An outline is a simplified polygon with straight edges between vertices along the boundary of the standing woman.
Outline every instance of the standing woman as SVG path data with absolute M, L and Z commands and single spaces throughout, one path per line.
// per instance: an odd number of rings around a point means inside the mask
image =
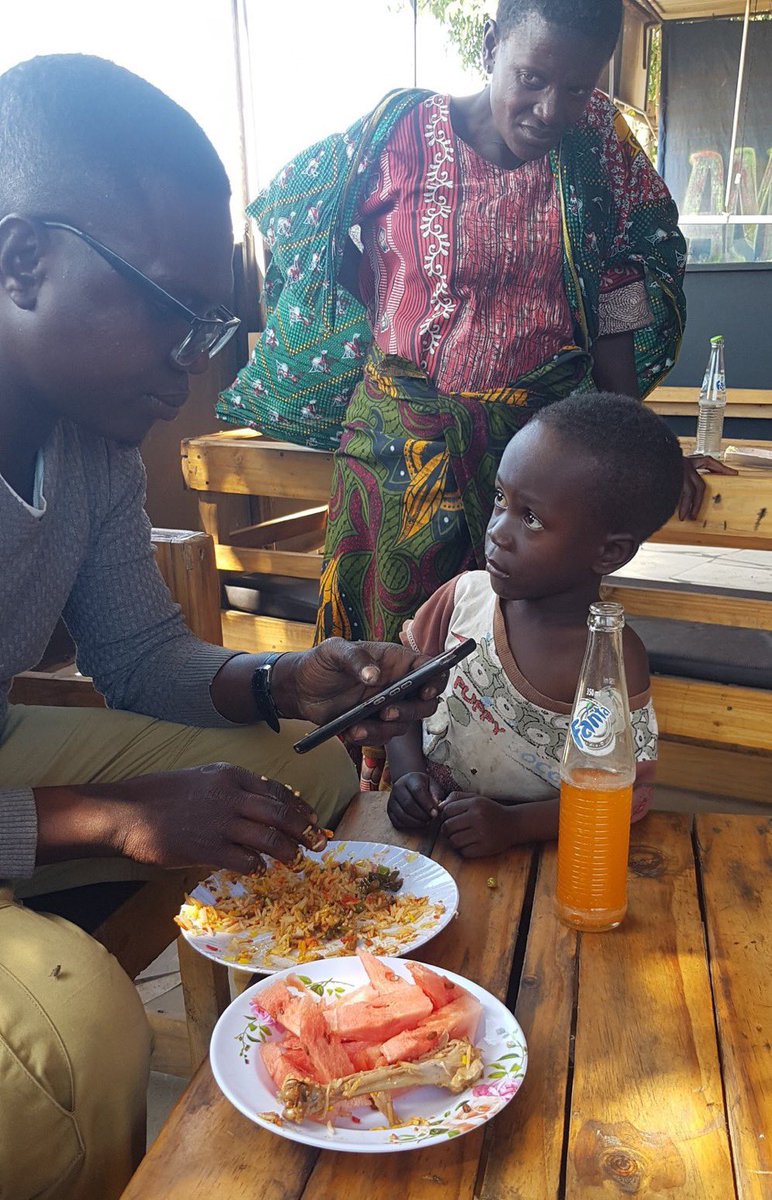
M 536 409 L 585 386 L 641 397 L 665 375 L 675 361 L 686 312 L 681 286 L 686 250 L 670 195 L 612 103 L 594 87 L 618 40 L 623 0 L 500 0 L 496 20 L 485 23 L 483 59 L 490 83 L 476 96 L 458 99 L 435 95 L 421 100 L 396 123 L 367 180 L 357 213 L 364 253 L 347 281 L 367 306 L 374 339 L 362 380 L 350 399 L 335 465 L 317 636 L 396 640 L 403 621 L 444 582 L 465 569 L 483 566 L 483 534 L 492 506 L 496 468 L 507 442 Z
M 335 457 L 317 638 L 397 640 L 402 624 L 442 584 L 465 569 L 484 565 L 483 542 L 499 460 L 508 441 L 536 410 L 580 388 L 643 396 L 661 381 L 675 362 L 686 317 L 682 281 L 687 252 L 672 198 L 615 107 L 595 86 L 619 39 L 623 0 L 500 0 L 496 19 L 485 22 L 482 59 L 490 81 L 479 94 L 460 99 L 420 92 L 397 93 L 341 137 L 326 139 L 289 164 L 249 212 L 261 219 L 277 263 L 286 262 L 280 285 L 304 279 L 302 299 L 266 332 L 260 352 L 263 376 L 247 367 L 241 391 L 224 394 L 237 406 L 270 392 L 279 408 L 287 382 L 306 398 L 326 373 L 356 368 L 359 380 L 343 413 L 343 432 Z M 344 314 L 355 305 L 340 284 L 365 304 L 368 322 L 347 335 L 339 330 L 351 317 L 311 319 L 317 309 Z M 691 464 L 686 467 L 682 515 L 698 509 L 702 482 Z M 304 341 L 316 345 L 306 379 L 290 357 Z M 302 409 L 312 445 L 319 408 L 307 398 Z M 358 225 L 363 253 L 357 253 L 347 231 Z

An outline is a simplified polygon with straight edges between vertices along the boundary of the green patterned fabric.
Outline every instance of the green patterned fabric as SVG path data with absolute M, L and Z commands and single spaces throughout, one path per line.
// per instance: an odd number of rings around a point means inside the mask
M 305 150 L 282 170 L 270 186 L 249 205 L 246 213 L 257 221 L 271 255 L 264 283 L 264 299 L 268 320 L 249 361 L 232 386 L 221 394 L 217 407 L 218 417 L 236 424 L 254 426 L 270 436 L 321 449 L 336 449 L 340 438 L 342 419 L 351 393 L 360 377 L 372 335 L 364 305 L 336 282 L 349 229 L 354 222 L 360 184 L 370 162 L 377 159 L 397 121 L 429 93 L 417 90 L 391 92 L 374 111 L 342 133 L 331 136 Z
M 484 566 L 484 536 L 492 509 L 497 467 L 508 441 L 538 409 L 572 392 L 588 376 L 592 360 L 579 347 L 566 347 L 556 359 L 519 380 L 516 385 L 483 393 L 441 395 L 416 364 L 382 353 L 375 345 L 348 407 L 343 435 L 335 459 L 316 640 L 338 635 L 349 639 L 397 640 L 402 625 L 439 586 L 463 570 Z
M 653 321 L 634 333 L 635 363 L 641 397 L 645 397 L 674 367 L 687 319 L 683 280 L 687 256 L 685 240 L 678 226 L 678 211 L 664 183 L 647 158 L 621 113 L 602 93 L 596 92 L 581 122 L 564 135 L 559 151 L 551 152 L 551 162 L 560 189 L 564 227 L 564 283 L 574 316 L 578 343 L 590 350 L 597 339 L 601 275 L 615 267 L 636 266 L 643 271 Z
M 430 93 L 417 90 L 391 92 L 372 114 L 355 123 L 346 133 L 327 138 L 296 157 L 249 207 L 272 253 L 264 287 L 268 319 L 251 359 L 217 403 L 218 417 L 235 424 L 253 426 L 274 437 L 322 449 L 334 449 L 338 445 L 349 397 L 360 378 L 373 335 L 363 305 L 337 283 L 344 246 L 367 183 L 367 165 L 377 160 L 398 120 Z M 597 336 L 601 276 L 611 267 L 636 265 L 643 271 L 653 320 L 633 335 L 640 392 L 644 396 L 664 378 L 676 360 L 685 321 L 682 281 L 687 254 L 675 204 L 622 117 L 606 97 L 597 91 L 580 123 L 565 134 L 559 149 L 550 155 L 562 202 L 565 288 L 574 319 L 576 343 L 590 353 Z

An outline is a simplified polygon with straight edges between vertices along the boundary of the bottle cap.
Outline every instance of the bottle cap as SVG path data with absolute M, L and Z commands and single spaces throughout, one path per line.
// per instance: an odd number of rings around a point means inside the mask
M 724 335 L 717 335 L 710 339 L 712 345 L 719 344 L 724 344 Z

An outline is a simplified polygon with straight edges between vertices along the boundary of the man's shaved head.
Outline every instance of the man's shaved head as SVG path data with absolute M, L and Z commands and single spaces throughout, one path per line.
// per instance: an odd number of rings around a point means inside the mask
M 224 167 L 206 134 L 189 114 L 149 82 L 107 60 L 85 55 L 65 54 L 38 57 L 15 66 L 0 77 L 0 218 L 12 211 L 91 224 L 105 210 L 141 216 L 145 184 L 168 180 L 176 192 L 226 198 L 231 191 Z

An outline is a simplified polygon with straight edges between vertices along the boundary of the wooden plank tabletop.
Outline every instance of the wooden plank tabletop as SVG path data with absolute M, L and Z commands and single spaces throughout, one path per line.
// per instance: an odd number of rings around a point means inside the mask
M 529 1045 L 529 1071 L 519 1095 L 489 1126 L 447 1144 L 403 1154 L 369 1156 L 322 1152 L 290 1142 L 252 1124 L 225 1101 L 204 1063 L 123 1195 L 125 1200 L 244 1200 L 258 1195 L 263 1200 L 395 1200 L 607 1200 L 612 1196 L 663 1197 L 679 1200 L 759 1200 L 769 1196 L 772 1177 L 772 936 L 772 820 L 754 817 L 654 814 L 632 830 L 629 915 L 612 934 L 578 935 L 559 924 L 553 914 L 556 848 L 520 848 L 494 860 L 464 861 L 439 840 L 433 853 L 459 881 L 461 907 L 458 919 L 419 953 L 430 962 L 466 974 L 500 997 L 513 999 Z M 387 823 L 381 798 L 358 801 L 341 833 L 406 843 L 426 852 L 432 843 L 397 835 Z M 495 875 L 499 887 L 487 888 L 488 876 Z

